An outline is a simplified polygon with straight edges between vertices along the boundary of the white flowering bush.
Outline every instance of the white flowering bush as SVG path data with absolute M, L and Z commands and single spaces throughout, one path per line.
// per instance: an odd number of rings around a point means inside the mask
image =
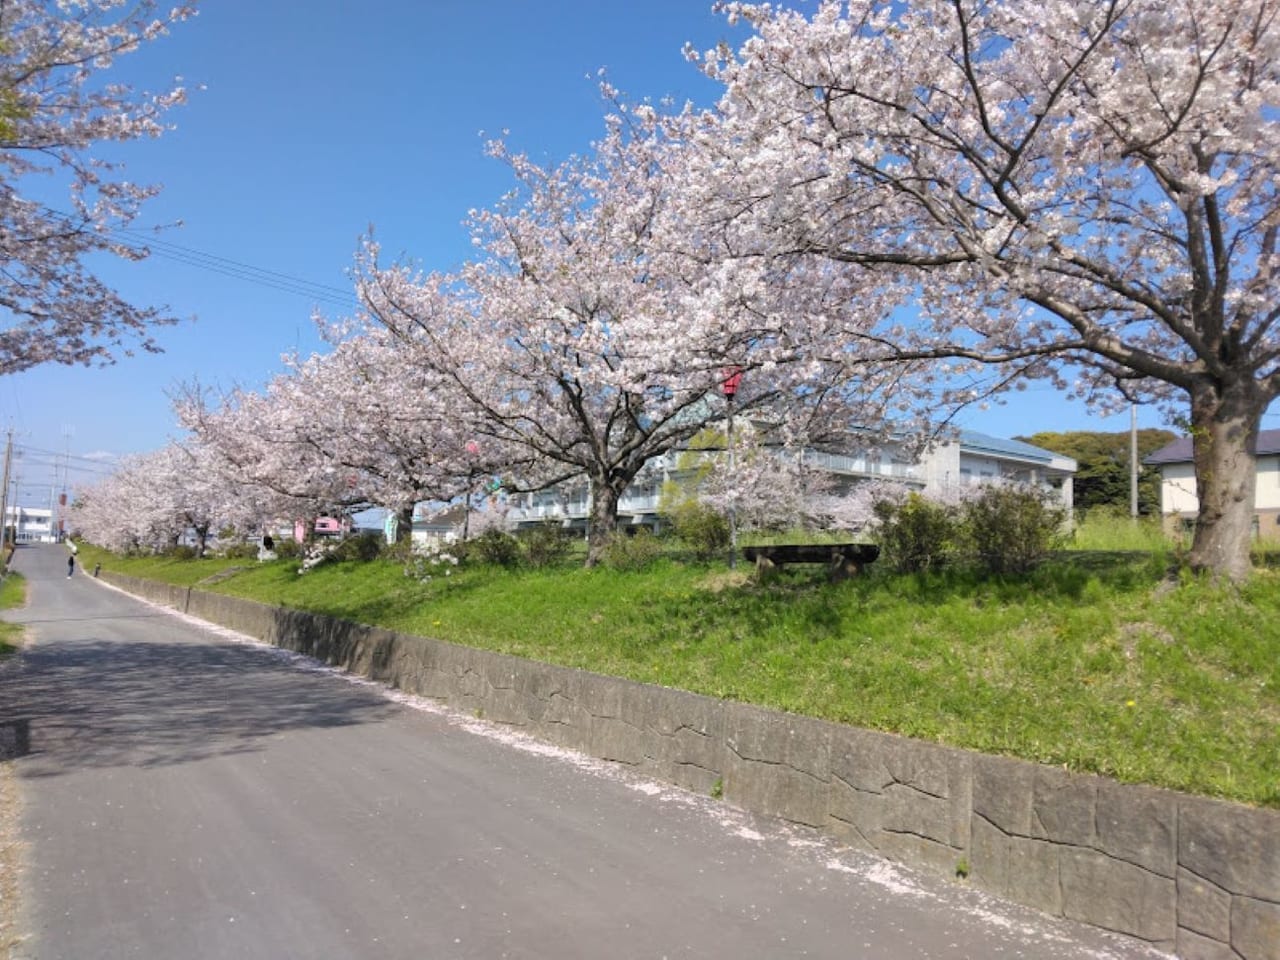
M 425 583 L 439 576 L 449 577 L 459 563 L 459 557 L 453 550 L 456 539 L 451 533 L 441 540 L 430 540 L 415 548 L 404 567 L 405 576 Z
M 329 541 L 315 541 L 304 548 L 298 572 L 301 575 L 331 559 L 336 549 L 336 543 Z

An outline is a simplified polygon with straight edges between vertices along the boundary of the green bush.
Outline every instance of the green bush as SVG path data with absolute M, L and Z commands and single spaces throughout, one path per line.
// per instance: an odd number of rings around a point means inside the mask
M 296 559 L 301 557 L 303 551 L 302 544 L 291 538 L 275 539 L 274 551 L 279 559 Z
M 638 528 L 631 536 L 617 531 L 604 549 L 603 562 L 608 567 L 619 570 L 641 570 L 653 564 L 663 553 L 663 543 L 646 528 Z
M 993 486 L 986 489 L 965 507 L 963 527 L 966 551 L 981 568 L 992 574 L 1021 574 L 1029 571 L 1066 540 L 1064 509 L 1049 502 L 1041 492 L 1031 489 Z
M 168 558 L 176 560 L 191 560 L 196 558 L 198 554 L 194 547 L 182 544 L 167 547 L 163 552 L 163 555 Z
M 573 546 L 572 538 L 559 522 L 552 521 L 542 523 L 522 531 L 518 537 L 523 550 L 524 559 L 533 567 L 540 568 L 552 566 L 561 562 L 566 558 Z
M 384 542 L 380 548 L 379 558 L 402 565 L 411 562 L 415 552 L 415 546 L 411 538 L 407 537 L 390 543 Z
M 364 532 L 343 540 L 333 549 L 332 559 L 342 562 L 356 561 L 363 562 L 374 560 L 381 554 L 384 538 L 379 532 Z
M 224 557 L 231 559 L 256 559 L 260 545 L 256 542 L 239 542 L 227 544 L 220 549 L 219 553 Z
M 520 557 L 519 543 L 515 537 L 495 528 L 490 528 L 478 537 L 466 541 L 460 545 L 460 552 L 463 560 L 494 566 L 513 567 L 518 564 Z
M 699 559 L 708 560 L 725 553 L 730 543 L 730 529 L 727 517 L 695 500 L 687 500 L 672 508 L 668 515 L 676 537 L 694 552 Z
M 876 503 L 873 509 L 878 522 L 877 535 L 885 563 L 896 572 L 919 572 L 942 567 L 955 551 L 960 525 L 955 509 L 928 500 L 914 491 L 901 502 L 886 500 Z

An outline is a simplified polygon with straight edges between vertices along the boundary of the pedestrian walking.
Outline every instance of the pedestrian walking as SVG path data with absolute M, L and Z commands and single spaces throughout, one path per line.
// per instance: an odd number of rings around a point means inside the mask
M 75 565 L 75 559 L 74 555 L 69 555 L 68 557 L 67 570 L 68 568 L 67 578 L 71 578 L 73 574 Z

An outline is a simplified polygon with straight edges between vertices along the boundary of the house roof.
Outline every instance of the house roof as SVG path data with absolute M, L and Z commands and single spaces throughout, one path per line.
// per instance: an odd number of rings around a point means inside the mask
M 415 513 L 413 524 L 421 529 L 434 529 L 447 530 L 455 527 L 461 528 L 467 516 L 467 511 L 465 505 L 451 505 L 435 511 L 419 515 Z
M 1193 462 L 1192 440 L 1189 436 L 1178 439 L 1154 452 L 1144 459 L 1144 463 L 1154 465 L 1173 463 Z M 1272 429 L 1259 431 L 1254 452 L 1257 455 L 1280 454 L 1280 429 Z
M 986 453 L 1047 464 L 1056 459 L 1071 459 L 1060 457 L 1052 452 L 1021 441 L 996 437 L 969 430 L 962 430 L 959 434 L 959 441 L 962 449 L 973 452 Z

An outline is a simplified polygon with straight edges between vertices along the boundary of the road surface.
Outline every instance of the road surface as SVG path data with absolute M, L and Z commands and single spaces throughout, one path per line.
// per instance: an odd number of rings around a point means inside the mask
M 8 743 L 22 808 L 16 826 L 23 842 L 14 956 L 23 960 L 202 960 L 530 958 L 982 958 L 1134 958 L 1155 956 L 1142 946 L 991 900 L 960 884 L 922 878 L 793 828 L 740 814 L 724 804 L 636 778 L 620 768 L 534 745 L 498 728 L 421 703 L 406 702 L 281 651 L 244 641 L 118 593 L 80 570 L 68 580 L 63 547 L 21 547 L 14 564 L 30 581 L 30 604 L 5 618 L 29 624 L 27 648 L 0 669 L 0 743 Z

